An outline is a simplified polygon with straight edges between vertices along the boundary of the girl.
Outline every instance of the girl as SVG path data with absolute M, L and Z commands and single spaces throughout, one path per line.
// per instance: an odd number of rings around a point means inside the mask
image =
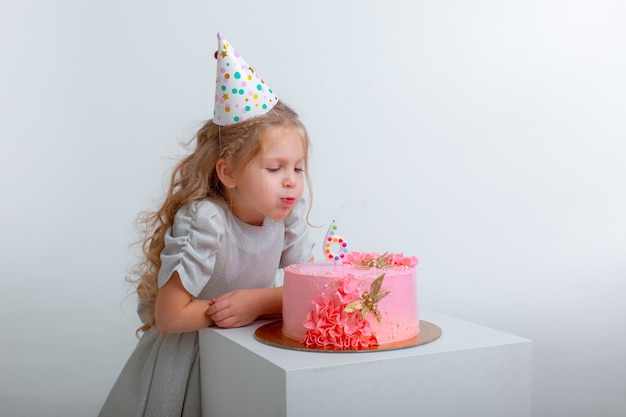
M 296 113 L 279 101 L 266 113 L 223 127 L 210 120 L 197 133 L 195 150 L 175 167 L 165 201 L 159 210 L 144 217 L 147 233 L 143 245 L 145 258 L 137 270 L 138 311 L 143 322 L 141 339 L 119 376 L 101 410 L 99 416 L 200 416 L 200 384 L 197 330 L 210 326 L 229 327 L 246 326 L 261 316 L 282 312 L 282 288 L 272 286 L 277 269 L 290 264 L 309 260 L 312 256 L 305 218 L 307 209 L 302 197 L 306 175 L 309 143 L 307 133 Z

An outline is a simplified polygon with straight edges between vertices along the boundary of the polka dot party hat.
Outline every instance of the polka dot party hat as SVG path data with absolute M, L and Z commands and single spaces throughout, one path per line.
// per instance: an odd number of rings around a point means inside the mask
M 278 98 L 270 87 L 262 80 L 260 76 L 241 56 L 222 34 L 218 32 L 218 49 L 216 53 L 217 67 L 214 113 L 213 122 L 221 126 L 228 126 L 266 113 L 276 105 Z

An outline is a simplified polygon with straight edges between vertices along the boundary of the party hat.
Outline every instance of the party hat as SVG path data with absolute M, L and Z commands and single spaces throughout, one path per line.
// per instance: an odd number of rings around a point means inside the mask
M 213 121 L 218 125 L 225 126 L 237 123 L 268 112 L 277 104 L 278 98 L 270 87 L 264 82 L 260 76 L 241 56 L 235 49 L 222 35 L 218 32 L 218 49 L 216 53 L 217 67 L 214 113 Z

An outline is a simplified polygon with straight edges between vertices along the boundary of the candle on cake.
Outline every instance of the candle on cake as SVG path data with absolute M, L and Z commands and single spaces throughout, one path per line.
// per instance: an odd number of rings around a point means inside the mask
M 323 246 L 323 250 L 325 258 L 330 260 L 339 261 L 343 259 L 348 251 L 347 244 L 344 238 L 337 234 L 338 227 L 333 219 L 333 222 L 330 226 L 325 237 Z

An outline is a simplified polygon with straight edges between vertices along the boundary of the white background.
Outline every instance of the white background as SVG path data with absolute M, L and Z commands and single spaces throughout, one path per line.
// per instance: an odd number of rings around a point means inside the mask
M 221 31 L 285 101 L 301 114 L 312 136 L 313 223 L 325 226 L 312 232 L 320 240 L 333 217 L 353 250 L 401 251 L 418 256 L 420 306 L 532 339 L 534 416 L 622 416 L 626 414 L 626 140 L 626 5 L 618 0 L 420 1 L 153 1 L 43 1 L 0 1 L 0 212 L 2 273 L 0 277 L 0 400 L 3 416 L 94 416 L 136 342 L 135 300 L 123 278 L 134 259 L 134 219 L 141 210 L 156 207 L 174 161 L 186 151 L 180 146 L 212 113 L 217 31 Z

